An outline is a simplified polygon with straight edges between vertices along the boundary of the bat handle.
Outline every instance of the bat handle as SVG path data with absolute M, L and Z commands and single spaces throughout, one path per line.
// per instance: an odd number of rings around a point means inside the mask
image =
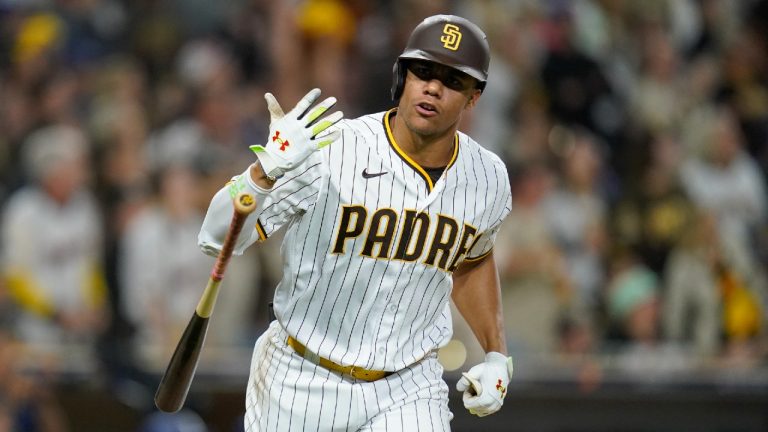
M 241 192 L 234 197 L 234 211 L 226 237 L 212 269 L 211 274 L 203 294 L 197 306 L 196 311 L 199 316 L 207 318 L 211 315 L 215 304 L 220 283 L 223 278 L 226 268 L 231 257 L 238 237 L 248 216 L 256 209 L 256 202 L 253 196 L 245 192 Z
M 235 196 L 233 203 L 234 205 L 234 212 L 222 248 L 212 269 L 211 278 L 219 282 L 223 277 L 227 265 L 235 247 L 237 238 L 242 229 L 247 216 L 255 210 L 256 206 L 256 201 L 252 195 L 244 192 L 241 192 Z

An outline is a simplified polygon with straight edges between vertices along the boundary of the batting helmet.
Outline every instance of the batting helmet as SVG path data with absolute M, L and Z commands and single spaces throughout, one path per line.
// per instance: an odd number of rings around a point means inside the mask
M 452 15 L 436 15 L 424 19 L 412 32 L 404 50 L 395 63 L 393 69 L 392 99 L 396 100 L 401 96 L 405 81 L 406 69 L 403 65 L 404 60 L 417 59 L 432 61 L 458 70 L 478 80 L 478 88 L 482 91 L 486 84 L 490 59 L 490 50 L 486 35 L 478 26 L 464 18 Z

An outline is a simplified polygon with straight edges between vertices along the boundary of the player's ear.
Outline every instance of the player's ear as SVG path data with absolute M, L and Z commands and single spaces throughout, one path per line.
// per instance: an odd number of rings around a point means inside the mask
M 468 109 L 474 108 L 474 107 L 479 99 L 482 92 L 478 89 L 474 89 L 470 95 L 469 94 L 467 105 L 464 107 Z

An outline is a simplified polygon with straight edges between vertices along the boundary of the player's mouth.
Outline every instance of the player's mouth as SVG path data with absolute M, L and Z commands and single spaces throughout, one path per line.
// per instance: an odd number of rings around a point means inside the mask
M 436 116 L 438 113 L 436 106 L 431 104 L 427 102 L 423 102 L 416 104 L 415 108 L 417 112 L 421 115 L 425 117 L 429 117 Z

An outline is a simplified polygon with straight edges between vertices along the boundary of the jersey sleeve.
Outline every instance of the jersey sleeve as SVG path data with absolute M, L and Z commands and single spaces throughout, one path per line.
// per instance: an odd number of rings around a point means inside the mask
M 270 193 L 263 202 L 263 209 L 259 216 L 255 226 L 259 241 L 265 240 L 273 233 L 277 231 L 298 214 L 305 212 L 317 200 L 320 188 L 328 171 L 327 162 L 322 156 L 325 152 L 317 152 L 311 160 L 303 166 L 289 172 L 275 184 Z
M 233 251 L 234 255 L 241 255 L 247 247 L 258 241 L 263 241 L 293 218 L 307 210 L 317 199 L 319 189 L 327 172 L 327 161 L 322 157 L 323 152 L 316 152 L 303 163 L 280 179 L 268 190 L 260 188 L 251 180 L 249 169 L 233 178 L 213 196 L 198 236 L 198 244 L 205 253 L 215 256 L 221 248 L 229 226 L 233 210 L 232 198 L 240 192 L 245 191 L 252 193 L 256 200 L 256 210 L 248 216 Z
M 465 261 L 476 261 L 480 260 L 492 252 L 501 224 L 511 211 L 512 205 L 512 200 L 511 189 L 507 172 L 502 162 L 499 159 L 496 163 L 496 187 L 489 186 L 489 192 L 496 191 L 495 198 L 496 204 L 492 210 L 493 216 L 487 229 L 477 236 L 466 256 Z

